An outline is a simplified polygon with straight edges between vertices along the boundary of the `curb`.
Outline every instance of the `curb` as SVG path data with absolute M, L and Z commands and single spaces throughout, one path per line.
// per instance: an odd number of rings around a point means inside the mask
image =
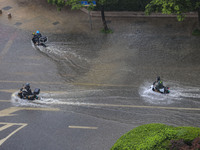
M 108 17 L 133 17 L 137 18 L 137 17 L 154 18 L 173 18 L 178 16 L 176 15 L 168 15 L 160 13 L 152 13 L 151 15 L 147 15 L 143 12 L 126 11 L 117 12 L 115 11 L 105 11 L 105 16 Z M 198 17 L 198 16 L 197 12 L 188 12 L 190 13 L 185 13 L 186 17 L 194 18 Z M 95 17 L 101 17 L 101 12 L 99 11 L 90 11 L 90 16 Z M 85 8 L 81 8 L 80 10 L 85 13 L 88 14 L 89 14 L 89 11 Z

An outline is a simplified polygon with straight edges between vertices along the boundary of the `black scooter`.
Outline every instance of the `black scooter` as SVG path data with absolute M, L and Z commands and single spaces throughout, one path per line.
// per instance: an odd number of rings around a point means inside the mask
M 38 96 L 40 92 L 40 89 L 36 88 L 32 94 L 28 95 L 26 91 L 24 90 L 23 89 L 18 92 L 18 97 L 22 99 L 33 100 L 37 100 L 35 99 L 39 100 L 41 98 Z
M 49 40 L 48 39 L 46 36 L 43 36 L 38 39 L 37 35 L 36 37 L 35 35 L 32 39 L 33 44 L 36 46 L 40 46 L 47 47 L 45 43 Z
M 164 87 L 160 89 L 156 89 L 154 85 L 152 85 L 151 88 L 154 92 L 157 92 L 163 94 L 169 94 L 170 92 L 169 87 L 162 86 Z

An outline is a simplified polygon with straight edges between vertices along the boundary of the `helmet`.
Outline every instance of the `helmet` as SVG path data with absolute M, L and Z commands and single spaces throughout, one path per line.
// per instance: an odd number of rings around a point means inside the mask
M 27 90 L 30 89 L 30 83 L 26 83 L 25 87 Z
M 40 31 L 36 31 L 37 34 L 41 32 Z
M 35 35 L 34 31 L 32 34 L 33 35 Z
M 160 76 L 158 76 L 157 79 L 157 81 L 160 81 Z

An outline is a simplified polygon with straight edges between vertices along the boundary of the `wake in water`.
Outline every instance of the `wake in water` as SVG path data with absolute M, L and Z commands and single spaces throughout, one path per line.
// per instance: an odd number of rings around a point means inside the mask
M 13 93 L 11 98 L 13 105 L 17 106 L 34 107 L 52 107 L 55 105 L 64 105 L 87 106 L 91 106 L 95 105 L 100 106 L 99 101 L 103 102 L 102 103 L 106 102 L 106 103 L 114 101 L 122 100 L 122 99 L 127 101 L 128 99 L 132 100 L 132 96 L 130 97 L 120 95 L 118 90 L 112 90 L 114 89 L 109 90 L 107 89 L 106 91 L 101 89 L 89 90 L 85 90 L 75 89 L 77 90 L 67 91 L 54 92 L 44 93 L 40 93 L 39 98 L 40 96 L 40 100 L 32 100 L 34 101 L 29 100 L 21 99 L 17 96 L 17 92 Z M 131 90 L 127 92 L 132 92 Z
M 38 49 L 42 52 L 46 54 L 50 57 L 57 61 L 62 61 L 66 62 L 75 67 L 81 68 L 84 69 L 88 69 L 87 66 L 88 63 L 90 62 L 89 59 L 85 58 L 79 54 L 78 53 L 77 48 L 72 46 L 71 43 L 63 43 L 59 45 L 59 43 L 54 44 L 50 43 L 49 43 L 47 47 L 45 47 L 39 46 Z
M 170 93 L 168 94 L 163 94 L 152 91 L 153 90 L 149 87 L 153 84 L 149 82 L 146 82 L 140 87 L 139 92 L 140 96 L 144 99 L 143 100 L 149 103 L 156 104 L 170 104 L 181 101 L 181 100 L 186 99 L 191 100 L 196 100 L 200 99 L 200 90 L 198 87 L 182 86 L 178 84 L 170 83 L 166 83 L 166 85 L 170 87 Z
M 59 99 L 51 98 L 51 94 L 45 93 L 40 94 L 39 97 L 40 95 L 40 100 L 32 100 L 22 99 L 17 96 L 18 92 L 14 92 L 16 93 L 13 93 L 11 97 L 11 101 L 14 106 L 18 106 L 33 107 L 46 107 L 50 104 L 54 104 L 59 102 L 60 101 Z
M 11 101 L 14 106 L 29 107 L 48 107 L 54 105 L 60 105 L 64 104 L 67 105 L 77 105 L 84 104 L 80 101 L 84 101 L 85 99 L 89 99 L 89 96 L 85 96 L 89 94 L 92 95 L 97 92 L 98 93 L 102 93 L 101 90 L 75 90 L 77 91 L 65 92 L 60 92 L 52 93 L 54 92 L 44 93 L 40 93 L 39 97 L 41 98 L 38 100 L 30 100 L 22 99 L 17 96 L 18 92 L 18 91 L 12 94 L 11 99 Z M 83 103 L 85 104 L 87 104 L 87 103 Z

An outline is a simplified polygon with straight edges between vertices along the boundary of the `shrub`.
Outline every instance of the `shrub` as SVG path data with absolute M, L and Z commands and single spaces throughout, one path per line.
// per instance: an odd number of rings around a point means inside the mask
M 169 126 L 162 124 L 147 124 L 138 127 L 132 130 L 125 134 L 120 138 L 116 142 L 111 149 L 112 150 L 161 150 L 165 150 L 169 149 L 172 144 L 171 141 L 181 140 L 181 139 L 186 143 L 191 144 L 193 140 L 199 136 L 200 136 L 200 128 L 190 127 L 177 127 Z

